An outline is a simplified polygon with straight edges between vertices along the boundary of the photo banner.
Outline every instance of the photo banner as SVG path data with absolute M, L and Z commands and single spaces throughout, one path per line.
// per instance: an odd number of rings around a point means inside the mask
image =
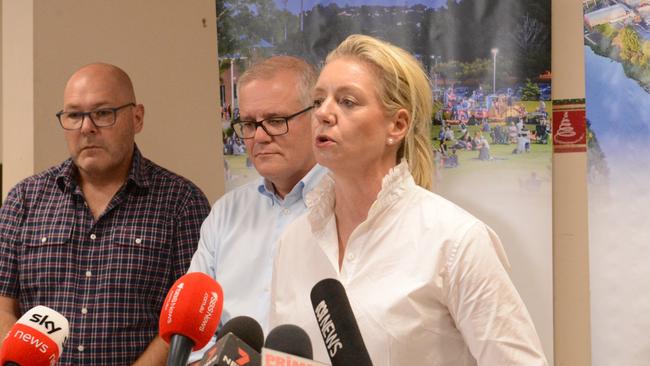
M 594 366 L 622 365 L 631 366 L 648 365 L 650 358 L 650 296 L 650 267 L 647 262 L 650 257 L 650 235 L 648 213 L 650 204 L 650 7 L 647 1 L 625 0 L 616 2 L 584 1 L 584 37 L 588 163 L 589 209 L 589 232 L 592 360 Z
M 259 178 L 247 155 L 243 142 L 234 135 L 229 123 L 239 116 L 236 82 L 240 74 L 256 61 L 273 55 L 286 54 L 302 57 L 318 68 L 322 67 L 327 54 L 350 34 L 366 34 L 400 46 L 416 57 L 429 77 L 434 100 L 431 112 L 431 140 L 436 164 L 435 191 L 469 211 L 497 231 L 503 242 L 512 266 L 511 277 L 531 314 L 549 362 L 553 363 L 552 213 L 551 198 L 553 135 L 554 117 L 551 97 L 551 0 L 431 0 L 417 1 L 374 0 L 219 0 L 217 4 L 217 20 L 224 150 L 228 190 Z M 573 133 L 578 126 L 565 124 L 559 127 L 561 136 Z M 567 110 L 569 120 L 574 118 L 574 111 Z

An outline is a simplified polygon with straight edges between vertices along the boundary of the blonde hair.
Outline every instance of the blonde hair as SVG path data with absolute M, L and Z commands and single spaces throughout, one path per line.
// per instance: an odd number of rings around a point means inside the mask
M 398 162 L 405 158 L 416 183 L 422 187 L 431 190 L 433 186 L 433 166 L 432 147 L 430 138 L 430 119 L 432 108 L 432 95 L 428 78 L 419 62 L 409 53 L 403 49 L 372 37 L 363 35 L 351 35 L 327 56 L 326 63 L 341 57 L 352 57 L 368 64 L 376 71 L 379 83 L 378 94 L 388 112 L 395 113 L 402 108 L 408 110 L 410 115 L 410 122 L 408 131 L 397 153 Z
M 254 80 L 261 79 L 269 79 L 275 76 L 281 71 L 286 71 L 294 73 L 298 78 L 298 93 L 300 100 L 304 106 L 312 104 L 311 92 L 316 82 L 317 76 L 314 67 L 301 58 L 283 55 L 281 56 L 275 56 L 268 58 L 256 63 L 244 72 L 239 78 L 237 84 L 237 89 L 240 90 L 242 86 Z

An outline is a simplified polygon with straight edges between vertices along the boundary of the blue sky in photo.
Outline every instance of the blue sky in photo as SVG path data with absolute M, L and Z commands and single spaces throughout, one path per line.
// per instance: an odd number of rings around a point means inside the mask
M 624 69 L 620 63 L 612 59 L 595 54 L 588 46 L 584 46 L 585 52 L 586 106 L 587 116 L 603 150 L 606 154 L 611 164 L 612 160 L 620 157 L 639 156 L 639 151 L 649 152 L 648 141 L 650 141 L 650 95 L 634 80 L 625 75 Z

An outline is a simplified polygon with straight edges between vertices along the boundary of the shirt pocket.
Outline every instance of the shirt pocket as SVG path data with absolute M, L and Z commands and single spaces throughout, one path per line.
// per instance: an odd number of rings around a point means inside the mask
M 72 256 L 74 251 L 71 244 L 71 225 L 39 225 L 31 229 L 24 231 L 21 240 L 22 244 L 20 248 L 18 257 L 19 269 L 19 279 L 21 298 L 37 302 L 50 301 L 55 300 L 47 297 L 51 294 L 50 290 L 54 288 L 67 288 L 74 285 L 74 276 L 70 276 L 75 269 L 75 262 Z
M 169 249 L 167 232 L 152 225 L 145 227 L 125 225 L 114 228 L 112 238 L 112 249 L 105 258 L 104 267 L 106 271 L 103 283 L 110 285 L 110 292 L 125 299 L 138 303 L 144 301 L 148 304 L 161 305 L 167 290 L 171 283 L 171 255 Z

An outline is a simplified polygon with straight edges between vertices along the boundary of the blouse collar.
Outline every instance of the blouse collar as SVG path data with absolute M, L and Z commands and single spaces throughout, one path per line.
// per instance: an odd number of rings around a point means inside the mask
M 382 180 L 381 189 L 376 199 L 371 206 L 366 221 L 371 221 L 393 205 L 411 188 L 415 186 L 414 180 L 409 170 L 408 164 L 404 158 L 401 163 L 392 168 Z M 307 194 L 306 200 L 306 204 L 309 209 L 308 219 L 311 225 L 313 233 L 316 233 L 323 230 L 330 216 L 334 214 L 335 198 L 334 188 L 335 184 L 332 173 L 328 173 L 312 191 Z

